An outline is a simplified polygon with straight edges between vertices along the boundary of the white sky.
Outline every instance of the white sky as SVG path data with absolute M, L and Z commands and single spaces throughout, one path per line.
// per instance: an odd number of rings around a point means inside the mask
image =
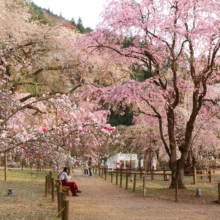
M 106 3 L 106 0 L 32 0 L 35 4 L 43 8 L 48 9 L 48 8 L 55 14 L 60 15 L 62 12 L 62 16 L 67 19 L 70 20 L 74 17 L 76 24 L 77 22 L 79 17 L 81 17 L 84 27 L 90 27 L 94 30 L 96 26 L 100 20 L 99 17 L 100 14 L 104 9 L 103 5 Z

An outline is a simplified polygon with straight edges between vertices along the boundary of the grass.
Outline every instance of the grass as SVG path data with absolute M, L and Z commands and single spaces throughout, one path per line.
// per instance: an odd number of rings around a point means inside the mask
M 186 190 L 178 189 L 178 201 L 184 203 L 210 204 L 215 204 L 215 202 L 218 198 L 218 183 L 220 183 L 220 176 L 213 176 L 213 183 L 209 183 L 209 179 L 207 177 L 203 177 L 203 179 L 198 178 L 197 181 L 198 181 L 197 185 L 193 185 L 193 177 L 186 176 L 184 177 L 185 181 Z M 146 182 L 146 197 L 150 197 L 155 199 L 164 200 L 175 201 L 175 189 L 169 189 L 170 181 L 164 181 L 163 176 L 159 176 L 155 175 L 153 180 L 151 180 L 151 176 L 149 175 Z M 137 175 L 136 189 L 136 193 L 143 197 L 143 180 Z M 131 182 L 129 177 L 128 186 L 128 190 L 133 192 L 133 182 Z M 201 188 L 201 197 L 199 198 L 196 197 L 196 188 Z M 126 179 L 124 174 L 122 182 L 122 188 L 125 189 L 125 185 Z M 116 173 L 113 176 L 113 184 L 116 185 Z M 111 176 L 108 174 L 107 181 L 111 182 Z M 118 185 L 120 188 L 120 174 L 118 177 Z M 104 179 L 104 174 L 103 177 Z
M 14 170 L 8 169 L 8 180 L 4 182 L 4 170 L 0 170 L 0 220 L 5 220 L 9 219 L 18 220 L 22 219 L 27 220 L 40 220 L 53 219 L 57 213 L 57 202 L 52 202 L 51 195 L 47 198 L 44 197 L 45 183 L 45 177 L 49 172 L 44 171 L 22 170 Z M 8 188 L 13 188 L 13 193 L 11 196 L 7 196 Z

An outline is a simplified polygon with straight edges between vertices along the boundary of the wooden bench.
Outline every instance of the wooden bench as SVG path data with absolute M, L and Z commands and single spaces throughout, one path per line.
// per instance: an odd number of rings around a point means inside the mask
M 71 188 L 68 186 L 62 186 L 62 192 L 65 192 L 67 196 L 71 195 L 69 193 Z

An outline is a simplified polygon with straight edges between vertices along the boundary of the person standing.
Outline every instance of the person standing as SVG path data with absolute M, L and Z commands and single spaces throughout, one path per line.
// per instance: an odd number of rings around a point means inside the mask
M 87 157 L 84 162 L 84 176 L 88 176 L 88 162 Z
M 92 166 L 92 158 L 90 156 L 88 164 L 89 172 L 89 176 L 92 176 L 92 170 L 91 172 Z

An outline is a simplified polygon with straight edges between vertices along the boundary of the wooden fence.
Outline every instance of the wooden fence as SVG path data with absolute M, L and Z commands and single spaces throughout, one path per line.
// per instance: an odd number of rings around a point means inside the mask
M 145 172 L 143 169 L 111 169 L 103 168 L 93 167 L 93 172 L 103 178 L 107 179 L 108 173 L 111 177 L 111 181 L 113 184 L 114 178 L 114 173 L 115 175 L 115 184 L 118 185 L 122 186 L 123 175 L 127 176 L 126 177 L 125 188 L 127 191 L 128 187 L 128 177 L 134 176 L 133 177 L 133 187 L 132 191 L 135 192 L 136 190 L 136 186 L 137 176 L 140 175 L 140 180 Z M 209 178 L 210 183 L 212 183 L 214 174 L 215 176 L 220 175 L 220 173 L 218 174 L 214 172 L 218 170 L 216 169 L 211 169 L 207 170 L 207 169 L 203 170 L 201 169 L 197 170 L 195 166 L 194 168 L 187 172 L 184 172 L 184 176 L 193 176 L 194 184 L 197 184 L 197 177 L 201 177 L 206 176 Z M 165 168 L 155 169 L 148 169 L 147 171 L 147 175 L 151 174 L 151 180 L 154 180 L 154 176 L 157 175 L 162 175 L 164 180 L 164 181 L 168 180 L 168 175 L 172 175 L 171 170 L 168 169 L 164 167 Z M 178 202 L 178 183 L 176 180 L 175 193 L 175 201 Z M 220 204 L 220 183 L 218 183 L 218 204 Z M 143 178 L 143 191 L 146 191 L 146 178 Z M 145 194 L 144 192 L 144 196 L 145 198 Z
M 45 176 L 45 197 L 48 197 L 48 194 L 51 193 L 52 202 L 55 202 L 55 189 L 56 187 L 57 194 L 58 212 L 58 214 L 54 217 L 58 216 L 61 217 L 62 220 L 69 220 L 69 202 L 70 201 L 66 200 L 66 193 L 64 192 L 62 192 L 62 184 L 60 180 L 54 180 L 54 178 L 52 178 L 52 174 L 53 173 L 49 172 L 49 175 Z
M 103 178 L 104 175 L 105 179 L 107 178 L 107 174 L 110 174 L 112 179 L 113 178 L 113 174 L 116 174 L 116 186 L 118 182 L 118 175 L 124 175 L 128 174 L 132 176 L 132 175 L 136 174 L 136 177 L 138 174 L 141 180 L 145 172 L 143 168 L 137 169 L 109 169 L 101 167 L 102 168 L 97 167 L 93 169 L 94 172 Z M 203 169 L 199 168 L 193 167 L 195 168 L 186 169 L 184 172 L 184 176 L 192 176 L 193 178 L 193 182 L 196 186 L 197 182 L 197 178 L 201 176 L 201 180 L 204 177 L 208 177 L 210 183 L 213 183 L 213 176 L 220 176 L 220 169 L 218 168 L 214 169 L 212 168 L 208 169 L 202 168 Z M 158 175 L 163 177 L 164 182 L 169 180 L 168 176 L 171 176 L 172 174 L 171 170 L 164 167 L 162 168 L 161 168 L 153 169 L 155 168 L 149 169 L 147 170 L 146 175 L 151 177 L 151 180 L 154 180 L 154 177 Z
M 94 173 L 97 174 L 103 178 L 104 175 L 106 179 L 107 174 L 109 174 L 110 175 L 115 173 L 117 177 L 117 175 L 118 173 L 126 175 L 126 174 L 135 175 L 133 174 L 139 175 L 140 179 L 142 179 L 142 177 L 145 173 L 145 171 L 143 168 L 139 169 L 121 169 L 119 168 L 115 169 L 111 169 L 100 167 L 102 168 L 95 167 L 93 170 Z M 169 179 L 168 176 L 171 175 L 171 170 L 166 168 L 167 167 L 163 167 L 163 168 L 156 169 L 152 168 L 153 169 L 148 169 L 146 173 L 147 176 L 151 176 L 151 179 L 154 180 L 154 176 L 157 175 L 163 176 L 164 181 L 166 181 Z

